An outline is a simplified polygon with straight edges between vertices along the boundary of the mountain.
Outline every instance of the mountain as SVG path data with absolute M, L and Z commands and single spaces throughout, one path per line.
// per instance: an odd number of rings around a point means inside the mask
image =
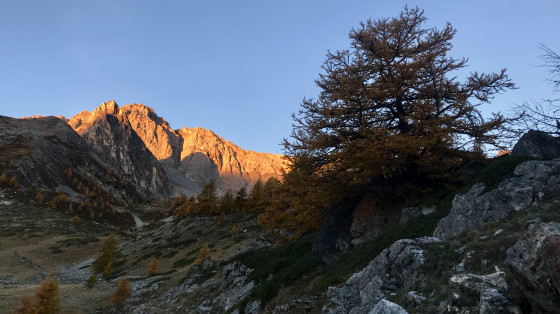
M 80 194 L 88 194 L 95 189 L 98 196 L 102 194 L 109 195 L 114 199 L 129 200 L 155 196 L 154 192 L 136 184 L 133 176 L 123 172 L 107 153 L 93 147 L 70 127 L 65 120 L 55 117 L 49 117 L 18 119 L 0 116 L 0 167 L 7 176 L 12 177 L 23 187 L 32 187 L 41 191 L 51 191 L 58 190 L 71 195 L 74 199 Z
M 229 191 L 236 191 L 243 187 L 250 188 L 260 179 L 265 181 L 273 177 L 278 179 L 286 168 L 281 155 L 262 153 L 245 150 L 219 136 L 212 131 L 201 128 L 184 128 L 174 131 L 167 122 L 156 114 L 152 108 L 139 104 L 127 105 L 121 108 L 112 100 L 101 105 L 92 112 L 84 111 L 71 118 L 67 123 L 87 141 L 99 149 L 108 152 L 117 162 L 122 163 L 126 173 L 139 171 L 150 172 L 143 175 L 147 181 L 138 182 L 154 189 L 159 185 L 164 185 L 166 180 L 175 194 L 184 194 L 191 196 L 198 194 L 206 183 L 214 181 L 220 194 Z M 144 147 L 160 165 L 156 167 L 151 159 L 145 156 Z M 139 160 L 148 164 L 138 164 L 134 159 L 137 154 L 142 156 Z

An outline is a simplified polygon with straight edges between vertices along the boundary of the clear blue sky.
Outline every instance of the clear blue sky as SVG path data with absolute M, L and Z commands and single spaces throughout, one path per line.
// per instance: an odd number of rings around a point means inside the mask
M 560 1 L 481 1 L 332 1 L 328 0 L 304 1 L 232 1 L 158 1 L 154 0 L 106 1 L 19 1 L 0 1 L 0 114 L 15 117 L 35 115 L 62 115 L 68 118 L 83 110 L 92 110 L 104 101 L 115 99 L 119 104 L 142 103 L 153 108 L 175 128 L 199 126 L 210 129 L 244 148 L 258 151 L 281 153 L 281 139 L 290 135 L 291 113 L 297 111 L 303 97 L 316 97 L 319 91 L 314 83 L 328 50 L 340 50 L 349 48 L 348 31 L 364 20 L 396 16 L 405 4 L 422 7 L 429 20 L 427 26 L 442 27 L 447 20 L 458 30 L 452 52 L 453 57 L 469 57 L 469 71 L 493 72 L 506 67 L 519 89 L 499 97 L 484 112 L 505 111 L 513 104 L 552 96 L 552 86 L 545 81 L 547 74 L 540 64 L 538 44 L 543 43 L 560 53 Z

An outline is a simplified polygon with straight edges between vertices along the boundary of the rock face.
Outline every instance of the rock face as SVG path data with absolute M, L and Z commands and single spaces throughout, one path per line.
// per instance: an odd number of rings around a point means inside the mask
M 471 274 L 454 275 L 449 280 L 449 290 L 448 311 L 452 313 L 521 313 L 521 309 L 506 298 L 503 294 L 508 288 L 504 273 L 500 271 L 492 274 L 482 276 Z
M 419 279 L 419 275 L 424 262 L 423 251 L 414 240 L 405 239 L 394 242 L 389 248 L 384 250 L 367 266 L 361 271 L 354 274 L 341 288 L 333 287 L 329 287 L 327 294 L 328 299 L 323 308 L 323 313 L 369 313 L 379 301 L 385 298 L 385 293 L 404 286 L 409 286 Z M 376 313 L 386 313 L 384 312 L 373 312 Z
M 133 179 L 124 173 L 114 164 L 106 153 L 93 147 L 68 126 L 64 120 L 54 117 L 49 117 L 29 119 L 17 119 L 0 116 L 0 162 L 6 170 L 7 175 L 16 177 L 19 184 L 25 187 L 33 186 L 41 190 L 49 190 L 60 189 L 72 196 L 82 193 L 69 188 L 72 178 L 76 178 L 93 186 L 97 186 L 115 198 L 126 200 L 146 194 L 146 190 L 135 184 L 131 184 L 124 188 L 118 183 L 122 180 L 130 183 Z M 111 177 L 106 177 L 108 172 L 112 173 Z
M 238 190 L 243 187 L 250 188 L 260 179 L 265 181 L 273 177 L 278 179 L 286 168 L 282 156 L 243 150 L 231 142 L 225 140 L 211 131 L 200 128 L 173 130 L 167 122 L 156 114 L 153 109 L 140 104 L 127 105 L 120 108 L 112 101 L 103 104 L 92 112 L 83 112 L 70 119 L 69 123 L 74 129 L 91 143 L 108 151 L 129 170 L 138 168 L 137 163 L 128 153 L 132 148 L 137 150 L 134 154 L 142 161 L 148 161 L 144 149 L 154 158 L 141 168 L 150 170 L 152 174 L 142 173 L 139 182 L 145 182 L 155 190 L 158 185 L 173 189 L 174 194 L 198 195 L 206 183 L 214 181 L 219 193 Z M 113 145 L 122 140 L 135 145 L 117 148 Z M 124 132 L 124 139 L 120 139 L 116 132 Z M 157 160 L 159 165 L 154 167 L 153 160 Z
M 450 214 L 439 222 L 434 233 L 435 237 L 446 239 L 467 230 L 473 229 L 487 223 L 501 219 L 514 212 L 526 209 L 537 203 L 542 199 L 560 190 L 560 159 L 547 161 L 538 161 L 534 160 L 521 163 L 515 169 L 514 176 L 503 181 L 496 188 L 491 191 L 484 193 L 484 186 L 480 184 L 475 184 L 468 193 L 455 196 Z
M 514 147 L 512 151 L 512 155 L 526 155 L 546 159 L 556 158 L 560 157 L 560 138 L 552 136 L 547 133 L 531 130 L 528 133 L 524 134 Z
M 165 172 L 161 166 L 152 154 L 146 147 L 141 139 L 132 128 L 124 112 L 120 110 L 114 100 L 101 105 L 92 112 L 82 112 L 69 120 L 68 124 L 88 142 L 94 147 L 110 156 L 116 164 L 126 173 L 132 177 L 135 183 L 146 189 L 152 197 L 169 196 L 171 193 Z
M 537 307 L 535 310 L 542 312 L 554 312 L 560 308 L 560 223 L 553 222 L 549 223 L 543 223 L 536 221 L 526 223 L 526 233 L 524 237 L 517 241 L 515 245 L 508 250 L 506 262 L 512 270 L 521 283 L 523 291 L 532 304 Z

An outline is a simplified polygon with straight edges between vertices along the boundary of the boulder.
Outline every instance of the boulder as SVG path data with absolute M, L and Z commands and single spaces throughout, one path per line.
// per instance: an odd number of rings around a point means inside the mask
M 515 304 L 506 298 L 503 294 L 508 288 L 504 273 L 500 271 L 490 274 L 481 276 L 473 274 L 467 274 L 455 275 L 450 278 L 449 285 L 448 312 L 455 313 L 521 313 L 520 308 Z
M 408 312 L 400 306 L 399 305 L 384 299 L 382 299 L 374 306 L 368 314 L 408 314 Z
M 560 190 L 560 159 L 545 161 L 532 160 L 521 163 L 515 168 L 513 177 L 504 180 L 493 190 L 486 192 L 483 184 L 479 183 L 475 184 L 466 194 L 456 195 L 452 203 L 452 208 L 448 216 L 439 221 L 433 236 L 443 239 L 447 239 L 464 231 L 474 229 L 484 224 L 501 219 L 514 212 L 524 210 L 540 202 L 545 197 Z
M 560 157 L 560 138 L 551 135 L 540 131 L 531 130 L 525 134 L 524 134 L 514 147 L 511 154 L 514 155 L 526 155 L 538 158 L 547 159 L 557 158 Z
M 525 224 L 526 231 L 524 236 L 519 240 L 507 252 L 507 257 L 506 262 L 520 282 L 521 287 L 532 306 L 534 310 L 542 312 L 553 312 L 560 308 L 560 223 L 553 222 L 549 223 L 544 223 L 534 220 Z
M 399 220 L 399 223 L 404 223 L 416 217 L 423 215 L 428 215 L 433 213 L 437 210 L 435 206 L 428 207 L 424 206 L 417 206 L 415 207 L 409 207 L 403 208 L 401 212 L 401 216 Z
M 362 270 L 354 275 L 341 287 L 329 287 L 327 294 L 328 299 L 326 303 L 323 307 L 323 313 L 369 313 L 379 301 L 385 298 L 385 293 L 392 291 L 404 286 L 405 287 L 411 286 L 416 280 L 420 280 L 420 272 L 424 262 L 423 251 L 414 240 L 404 239 L 395 242 L 388 248 L 384 250 Z

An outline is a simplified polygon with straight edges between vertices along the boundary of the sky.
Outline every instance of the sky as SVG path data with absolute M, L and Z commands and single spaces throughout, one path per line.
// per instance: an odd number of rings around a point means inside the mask
M 490 105 L 481 108 L 485 115 L 499 111 L 506 114 L 514 105 L 555 96 L 541 57 L 540 42 L 560 53 L 560 0 L 529 1 L 505 0 L 440 1 L 282 0 L 158 1 L 154 0 L 66 1 L 0 1 L 0 115 L 15 117 L 38 115 L 62 115 L 68 118 L 84 110 L 91 111 L 105 101 L 114 100 L 120 105 L 142 103 L 151 107 L 175 129 L 198 126 L 209 129 L 245 149 L 282 154 L 281 140 L 290 135 L 292 124 L 291 114 L 298 111 L 303 97 L 316 98 L 320 91 L 315 84 L 328 51 L 344 50 L 350 48 L 349 31 L 363 21 L 397 16 L 405 5 L 422 8 L 428 20 L 425 26 L 443 28 L 448 21 L 457 29 L 450 55 L 456 58 L 469 57 L 468 71 L 496 72 L 505 67 L 518 89 L 497 96 Z

